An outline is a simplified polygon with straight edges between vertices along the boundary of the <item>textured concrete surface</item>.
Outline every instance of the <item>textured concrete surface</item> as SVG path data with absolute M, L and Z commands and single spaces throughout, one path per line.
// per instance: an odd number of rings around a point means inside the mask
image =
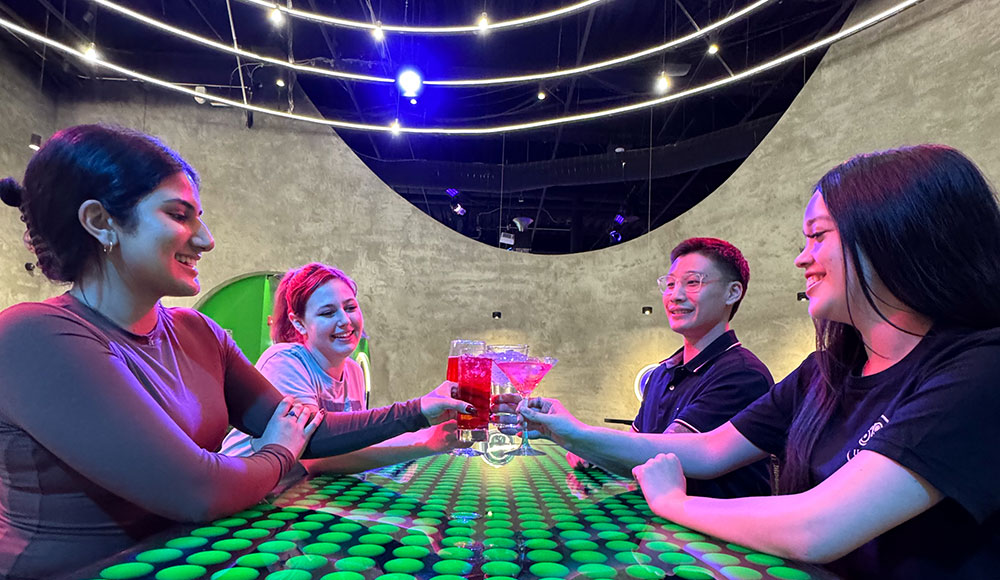
M 631 392 L 635 371 L 670 354 L 681 342 L 667 328 L 654 280 L 667 269 L 667 253 L 682 238 L 698 235 L 725 237 L 744 249 L 753 271 L 749 295 L 733 325 L 746 346 L 755 351 L 779 378 L 791 371 L 813 347 L 812 323 L 795 295 L 805 284 L 791 261 L 802 246 L 801 214 L 813 183 L 832 165 L 858 152 L 920 142 L 944 142 L 965 150 L 991 175 L 1000 175 L 1000 151 L 993 144 L 1000 121 L 1000 83 L 995 56 L 1000 50 L 1000 33 L 993 24 L 1000 15 L 1000 2 L 940 0 L 921 4 L 893 20 L 834 47 L 777 126 L 736 173 L 719 190 L 684 216 L 644 237 L 610 249 L 568 256 L 537 256 L 499 251 L 469 240 L 435 222 L 387 189 L 329 130 L 257 115 L 254 130 L 246 130 L 241 112 L 195 105 L 190 99 L 139 90 L 77 96 L 73 101 L 54 103 L 34 94 L 32 77 L 0 59 L 3 84 L 0 102 L 0 174 L 20 175 L 27 157 L 26 135 L 80 122 L 109 121 L 133 126 L 161 136 L 199 169 L 203 178 L 203 205 L 219 246 L 202 261 L 202 281 L 205 291 L 245 272 L 280 270 L 314 259 L 339 265 L 357 279 L 374 355 L 374 403 L 380 404 L 421 394 L 442 380 L 449 339 L 478 337 L 497 342 L 524 342 L 561 360 L 538 392 L 560 397 L 585 420 L 598 423 L 603 417 L 632 417 L 638 405 Z M 24 273 L 20 223 L 9 210 L 0 219 L 0 247 L 3 251 L 0 307 L 60 291 Z M 890 4 L 881 0 L 859 9 L 859 13 Z M 654 316 L 641 315 L 643 305 L 654 306 Z M 489 315 L 497 309 L 504 313 L 498 322 Z M 194 304 L 191 299 L 168 301 L 174 304 Z

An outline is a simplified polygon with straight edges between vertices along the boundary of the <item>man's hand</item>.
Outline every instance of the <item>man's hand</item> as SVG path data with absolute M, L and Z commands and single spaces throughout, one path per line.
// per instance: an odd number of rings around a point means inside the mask
M 544 437 L 564 446 L 581 432 L 585 425 L 569 412 L 557 399 L 533 398 L 524 400 L 518 405 L 517 410 L 527 422 L 527 437 L 532 438 Z
M 679 458 L 672 453 L 665 454 L 661 453 L 644 463 L 633 468 L 632 472 L 639 484 L 648 504 L 656 512 L 658 506 L 683 500 L 686 496 L 686 481 Z

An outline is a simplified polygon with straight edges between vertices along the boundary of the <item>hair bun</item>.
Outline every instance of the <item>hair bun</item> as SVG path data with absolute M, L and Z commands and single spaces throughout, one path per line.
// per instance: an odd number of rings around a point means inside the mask
M 22 185 L 18 183 L 13 177 L 8 177 L 0 180 L 0 199 L 7 205 L 13 207 L 20 207 L 23 200 L 25 190 Z

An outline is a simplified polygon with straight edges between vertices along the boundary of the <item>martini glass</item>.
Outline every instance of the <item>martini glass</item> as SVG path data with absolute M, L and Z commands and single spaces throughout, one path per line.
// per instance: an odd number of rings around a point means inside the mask
M 541 380 L 557 362 L 557 359 L 550 357 L 530 357 L 522 361 L 497 361 L 496 364 L 511 382 L 523 399 L 528 399 Z M 527 433 L 527 422 L 523 418 L 521 423 L 522 435 L 522 444 L 520 448 L 512 453 L 513 455 L 528 456 L 539 456 L 545 454 L 532 448 L 528 442 Z

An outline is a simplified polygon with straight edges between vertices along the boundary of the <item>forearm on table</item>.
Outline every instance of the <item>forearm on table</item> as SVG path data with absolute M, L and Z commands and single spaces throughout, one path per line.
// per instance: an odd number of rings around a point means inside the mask
M 575 454 L 614 472 L 630 476 L 632 468 L 645 462 L 660 453 L 673 453 L 678 456 L 686 474 L 694 479 L 711 479 L 726 472 L 710 451 L 707 434 L 684 433 L 674 434 L 649 434 L 615 430 L 603 427 L 584 425 L 575 435 L 565 441 L 564 447 Z
M 367 411 L 336 413 L 327 413 L 324 421 L 311 440 L 302 457 L 308 459 L 340 455 L 375 445 L 404 433 L 419 430 L 430 425 L 421 412 L 419 398 Z
M 650 506 L 657 515 L 679 524 L 733 543 L 766 553 L 801 561 L 821 563 L 830 561 L 841 555 L 835 546 L 823 546 L 824 523 L 804 494 L 791 495 L 720 499 L 682 495 L 656 502 Z
M 335 456 L 324 458 L 302 460 L 303 464 L 310 473 L 330 472 L 335 473 L 356 473 L 403 462 L 426 456 L 430 453 L 422 437 L 415 433 L 405 433 L 387 441 L 355 451 Z

